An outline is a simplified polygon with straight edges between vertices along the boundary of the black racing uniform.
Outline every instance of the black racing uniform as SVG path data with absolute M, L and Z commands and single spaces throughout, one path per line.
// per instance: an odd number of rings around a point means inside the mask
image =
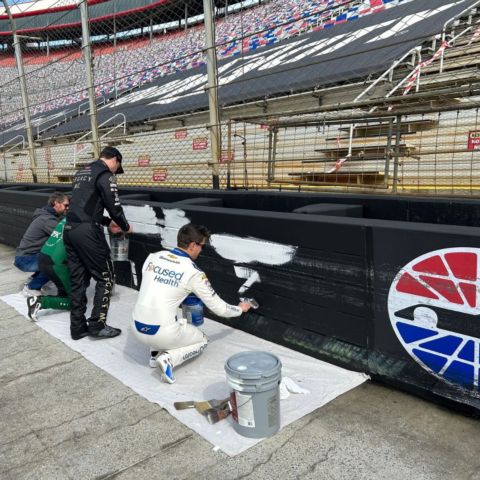
M 103 229 L 113 219 L 125 233 L 130 229 L 119 200 L 116 178 L 103 161 L 98 160 L 91 163 L 76 173 L 73 182 L 73 190 L 67 220 L 64 231 L 64 241 L 67 253 L 67 262 L 71 277 L 71 305 L 70 326 L 72 337 L 88 331 L 95 334 L 105 327 L 106 321 L 114 279 L 113 266 L 110 255 L 110 249 L 106 241 Z M 85 316 L 87 305 L 86 290 L 92 277 L 96 282 L 95 292 L 92 311 L 88 323 Z M 111 218 L 103 216 L 105 208 L 109 214 Z

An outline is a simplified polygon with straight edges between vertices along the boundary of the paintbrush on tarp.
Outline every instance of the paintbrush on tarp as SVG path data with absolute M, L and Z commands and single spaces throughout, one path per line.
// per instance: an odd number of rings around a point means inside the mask
M 228 398 L 220 400 L 214 399 L 203 401 L 192 401 L 174 402 L 174 406 L 176 410 L 182 410 L 186 409 L 195 408 L 200 414 L 205 415 L 205 412 L 209 410 L 209 409 L 224 408 L 230 399 Z
M 207 411 L 212 410 L 224 409 L 228 404 L 230 398 L 228 398 L 221 400 L 217 400 L 202 402 L 194 402 L 195 404 L 195 408 L 200 414 L 205 415 Z
M 214 424 L 221 420 L 227 418 L 229 414 L 230 416 L 231 410 L 229 405 L 227 402 L 227 405 L 223 408 L 215 408 L 209 409 L 205 412 L 205 416 L 207 420 L 210 424 Z

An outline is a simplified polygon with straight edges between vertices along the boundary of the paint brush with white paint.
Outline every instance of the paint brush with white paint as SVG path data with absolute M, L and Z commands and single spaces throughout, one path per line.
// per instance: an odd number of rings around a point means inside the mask
M 254 298 L 250 298 L 240 297 L 240 302 L 250 304 L 251 308 L 256 309 L 260 308 L 258 303 Z

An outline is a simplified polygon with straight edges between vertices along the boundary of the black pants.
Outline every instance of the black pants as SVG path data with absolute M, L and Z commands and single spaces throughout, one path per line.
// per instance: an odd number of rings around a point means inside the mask
M 38 259 L 39 271 L 48 277 L 50 281 L 54 283 L 57 289 L 57 296 L 62 297 L 68 297 L 69 295 L 70 286 L 69 273 L 65 264 L 55 265 L 52 260 L 49 256 L 40 252 L 38 255 Z
M 71 333 L 75 335 L 86 331 L 97 332 L 104 328 L 107 317 L 113 285 L 113 266 L 110 256 L 110 250 L 105 238 L 102 227 L 86 223 L 66 224 L 64 231 L 64 241 L 66 249 L 68 266 L 71 278 L 71 304 L 70 325 Z M 92 278 L 96 281 L 96 285 L 92 311 L 88 323 L 85 314 L 87 306 L 87 300 L 86 291 Z

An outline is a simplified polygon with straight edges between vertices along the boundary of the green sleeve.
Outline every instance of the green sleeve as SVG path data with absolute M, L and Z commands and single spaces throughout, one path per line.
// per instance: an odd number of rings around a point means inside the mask
M 63 238 L 63 232 L 66 220 L 64 217 L 57 225 L 43 246 L 41 250 L 42 253 L 48 256 L 52 259 L 53 264 L 58 265 L 66 262 L 66 253 Z

